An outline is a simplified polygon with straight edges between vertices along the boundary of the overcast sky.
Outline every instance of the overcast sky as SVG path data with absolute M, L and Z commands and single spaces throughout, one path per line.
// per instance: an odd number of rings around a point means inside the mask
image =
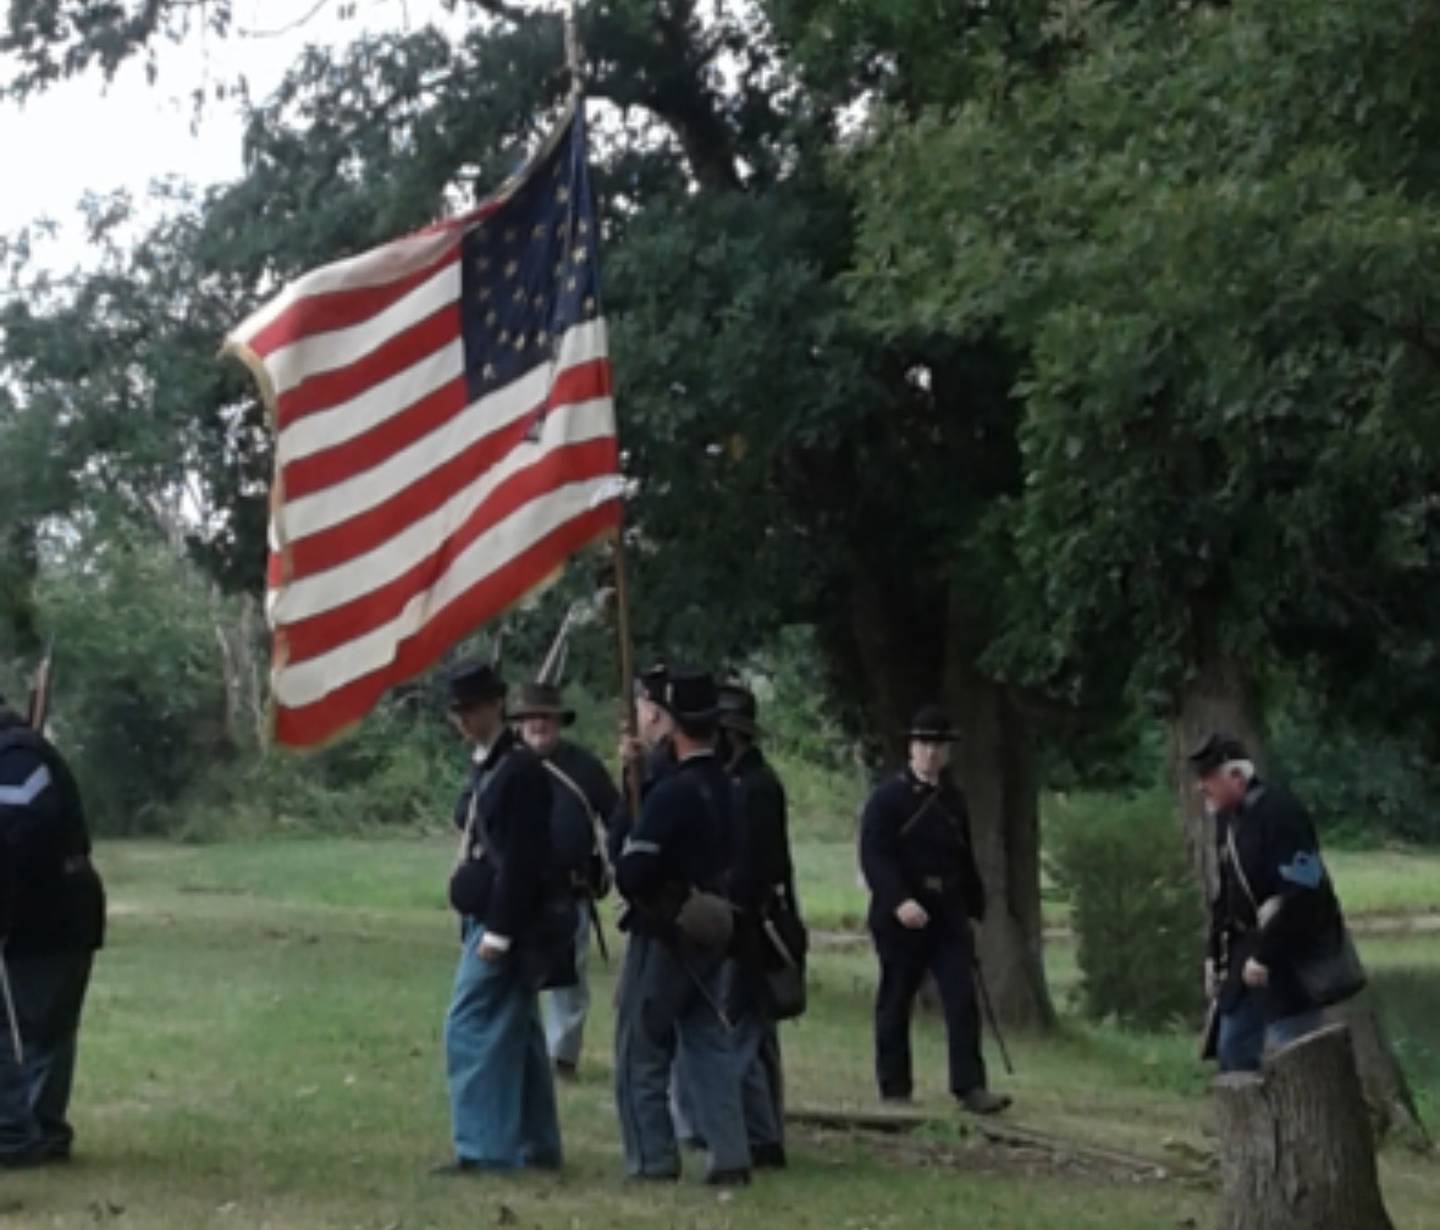
M 310 0 L 235 0 L 236 29 L 225 39 L 197 32 L 186 44 L 159 46 L 160 78 L 148 86 L 140 59 L 127 64 L 108 87 L 98 73 L 61 84 L 25 104 L 0 103 L 0 150 L 4 151 L 6 174 L 0 197 L 0 234 L 8 234 L 42 214 L 69 223 L 84 192 L 128 188 L 139 197 L 155 177 L 176 174 L 200 184 L 234 179 L 240 175 L 241 124 L 233 105 L 211 101 L 196 133 L 191 132 L 193 89 L 245 75 L 256 100 L 269 94 L 306 43 L 343 44 L 365 32 L 401 31 L 433 21 L 449 29 L 461 29 L 464 19 L 446 14 L 437 0 L 358 0 L 356 17 L 343 21 L 334 15 L 343 6 L 335 0 L 323 4 L 304 25 L 284 29 L 308 11 Z M 85 258 L 73 223 L 57 246 L 46 253 L 46 263 L 64 269 Z

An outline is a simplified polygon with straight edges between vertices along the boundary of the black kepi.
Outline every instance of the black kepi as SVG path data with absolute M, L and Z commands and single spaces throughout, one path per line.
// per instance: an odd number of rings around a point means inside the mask
M 754 739 L 762 737 L 763 732 L 757 721 L 758 707 L 756 698 L 752 690 L 738 679 L 730 679 L 718 684 L 719 724 L 724 728 Z
M 947 714 L 938 705 L 924 705 L 916 712 L 906 732 L 907 740 L 931 743 L 955 743 L 959 737 L 958 733 Z
M 715 680 L 709 672 L 686 668 L 678 668 L 668 672 L 663 705 L 679 723 L 713 724 L 719 715 L 719 698 Z
M 669 673 L 667 665 L 663 663 L 658 663 L 641 672 L 633 681 L 636 699 L 645 699 L 656 705 L 665 706 L 665 695 Z
M 452 711 L 461 711 L 483 704 L 503 699 L 506 693 L 506 685 L 496 670 L 489 664 L 470 662 L 461 664 L 451 673 L 448 686 L 449 694 L 449 706 Z
M 1188 760 L 1196 777 L 1204 777 L 1221 768 L 1227 763 L 1251 759 L 1241 740 L 1234 736 L 1223 732 L 1214 732 L 1200 745 L 1188 754 Z

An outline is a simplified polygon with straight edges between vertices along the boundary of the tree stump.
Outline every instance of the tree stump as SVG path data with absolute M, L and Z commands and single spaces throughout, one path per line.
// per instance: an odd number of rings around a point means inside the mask
M 1372 1133 L 1347 1027 L 1330 1026 L 1288 1045 L 1266 1058 L 1263 1072 L 1219 1076 L 1215 1084 L 1220 1132 L 1223 1197 L 1222 1230 L 1394 1230 L 1381 1198 Z

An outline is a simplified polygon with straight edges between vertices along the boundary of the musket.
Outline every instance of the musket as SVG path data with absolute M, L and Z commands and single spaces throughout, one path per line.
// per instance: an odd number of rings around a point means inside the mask
M 43 734 L 49 715 L 53 676 L 53 656 L 54 644 L 53 636 L 46 649 L 45 654 L 37 668 L 29 696 L 27 721 L 31 729 Z
M 7 1019 L 14 1058 L 18 1068 L 23 1072 L 25 1060 L 23 1044 L 16 1012 L 8 965 L 5 959 L 5 948 L 7 937 L 0 937 L 0 994 L 3 994 L 3 1005 Z
M 594 898 L 587 894 L 586 902 L 590 923 L 594 933 L 602 960 L 607 966 L 610 962 L 610 955 L 602 921 Z
M 572 631 L 593 621 L 615 594 L 613 587 L 604 587 L 597 590 L 591 597 L 577 600 L 569 606 L 536 676 L 536 683 L 559 687 L 562 682 L 568 659 L 569 642 Z
M 1007 1075 L 1014 1076 L 1014 1069 L 1003 1036 L 1000 1030 L 981 963 L 977 954 L 972 959 L 975 980 L 990 1029 L 996 1040 Z
M 543 685 L 560 686 L 568 658 L 568 645 L 570 630 L 577 616 L 577 610 L 580 604 L 576 603 L 568 608 L 549 649 L 536 675 L 536 682 Z

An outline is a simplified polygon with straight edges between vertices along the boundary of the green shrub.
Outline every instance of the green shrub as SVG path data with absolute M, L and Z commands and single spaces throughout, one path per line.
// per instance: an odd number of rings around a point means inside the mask
M 1134 796 L 1089 795 L 1056 800 L 1047 819 L 1048 871 L 1070 903 L 1080 978 L 1076 994 L 1083 1014 L 1093 1019 L 1112 1019 L 1129 1028 L 1156 1029 L 1191 1020 L 1200 1010 L 1203 918 L 1198 891 L 1186 862 L 1170 800 L 1158 793 Z
M 1361 849 L 1396 840 L 1430 844 L 1440 842 L 1440 769 L 1429 763 L 1417 737 L 1362 732 L 1326 713 L 1319 702 L 1300 695 L 1272 718 L 1270 756 L 1272 774 L 1292 787 L 1310 810 L 1325 843 Z
M 225 697 L 216 644 L 217 600 L 191 567 L 166 544 L 140 540 L 65 559 L 43 574 L 35 593 L 44 624 L 54 639 L 56 669 L 51 730 L 76 771 L 94 832 L 115 836 L 151 835 L 169 831 L 171 809 L 198 782 L 235 753 L 225 730 Z

